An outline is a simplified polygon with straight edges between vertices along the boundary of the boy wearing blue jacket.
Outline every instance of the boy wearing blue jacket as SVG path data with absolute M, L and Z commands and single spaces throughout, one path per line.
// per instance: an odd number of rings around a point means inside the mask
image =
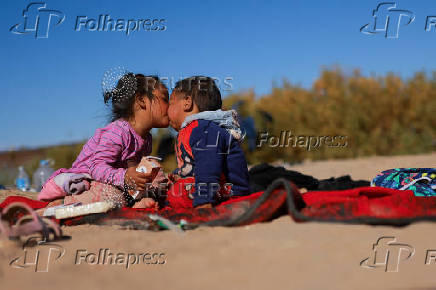
M 211 77 L 194 76 L 177 82 L 170 98 L 168 113 L 170 124 L 178 133 L 176 142 L 177 174 L 180 178 L 188 180 L 195 186 L 183 197 L 168 196 L 169 202 L 184 207 L 208 207 L 216 205 L 230 197 L 244 196 L 250 194 L 247 163 L 243 152 L 240 146 L 243 136 L 237 120 L 237 115 L 235 111 L 221 111 L 222 103 L 220 91 Z

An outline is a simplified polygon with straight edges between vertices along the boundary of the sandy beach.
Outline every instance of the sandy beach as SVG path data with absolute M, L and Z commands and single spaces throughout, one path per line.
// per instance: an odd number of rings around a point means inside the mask
M 35 272 L 35 267 L 16 268 L 10 265 L 11 261 L 28 253 L 28 257 L 34 257 L 36 248 L 28 248 L 24 251 L 19 245 L 4 238 L 0 240 L 0 279 L 1 289 L 126 289 L 137 287 L 144 289 L 337 289 L 435 289 L 436 261 L 428 257 L 436 247 L 436 224 L 425 222 L 399 228 L 383 226 L 350 225 L 315 223 L 296 223 L 287 215 L 271 222 L 235 228 L 201 228 L 183 233 L 165 231 L 157 232 L 128 230 L 113 226 L 86 225 L 63 228 L 64 234 L 72 238 L 54 243 L 65 252 L 57 261 L 52 255 L 47 272 Z M 381 170 L 398 167 L 434 167 L 436 163 L 436 153 L 422 155 L 362 158 L 351 160 L 334 160 L 304 163 L 290 168 L 320 178 L 326 178 L 350 174 L 353 179 L 371 179 Z M 380 237 L 396 237 L 396 242 L 408 245 L 415 252 L 407 259 L 405 253 L 399 252 L 398 272 L 386 272 L 384 267 L 366 268 L 360 266 L 361 261 L 369 257 L 376 242 Z M 133 265 L 101 263 L 94 265 L 92 259 L 84 257 L 89 254 L 97 254 L 105 249 L 109 252 L 123 255 L 156 254 L 160 257 L 147 264 L 142 261 Z M 2 191 L 0 195 L 1 199 L 14 192 Z

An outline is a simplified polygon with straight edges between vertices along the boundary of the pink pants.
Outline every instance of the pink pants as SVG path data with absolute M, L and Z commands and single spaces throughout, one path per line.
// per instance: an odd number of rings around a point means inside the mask
M 66 195 L 61 188 L 55 184 L 54 180 L 52 179 L 45 185 L 44 189 L 46 192 L 44 196 L 48 199 L 55 199 L 64 197 L 64 204 L 70 204 L 74 203 L 79 202 L 83 204 L 87 204 L 95 202 L 106 201 L 113 201 L 118 206 L 122 207 L 127 205 L 127 201 L 120 189 L 114 186 L 104 183 L 93 180 L 90 185 L 89 190 L 83 192 L 79 194 L 73 195 Z M 47 194 L 48 191 L 51 194 Z
M 71 195 L 65 196 L 64 200 L 64 204 L 69 204 L 79 202 L 83 204 L 86 204 L 103 201 L 110 201 L 114 202 L 118 206 L 123 207 L 127 205 L 127 202 L 121 190 L 114 186 L 96 181 L 91 181 L 91 185 L 89 190 L 76 195 Z

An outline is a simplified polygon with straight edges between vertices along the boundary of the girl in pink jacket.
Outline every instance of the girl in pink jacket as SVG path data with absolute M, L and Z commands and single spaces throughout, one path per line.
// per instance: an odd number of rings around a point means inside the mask
M 38 199 L 48 201 L 57 200 L 51 205 L 81 202 L 82 204 L 107 200 L 114 201 L 118 206 L 149 207 L 155 207 L 156 203 L 150 198 L 134 199 L 133 193 L 146 190 L 156 176 L 155 172 L 151 173 L 143 173 L 136 171 L 136 167 L 144 156 L 150 155 L 152 148 L 152 137 L 150 133 L 150 129 L 167 127 L 169 122 L 167 112 L 169 95 L 166 86 L 155 76 L 145 76 L 141 74 L 126 73 L 118 82 L 115 88 L 104 93 L 105 104 L 112 103 L 112 122 L 105 127 L 97 129 L 93 137 L 89 139 L 70 169 L 62 168 L 53 173 L 41 190 Z M 161 169 L 158 175 L 162 177 L 163 173 Z

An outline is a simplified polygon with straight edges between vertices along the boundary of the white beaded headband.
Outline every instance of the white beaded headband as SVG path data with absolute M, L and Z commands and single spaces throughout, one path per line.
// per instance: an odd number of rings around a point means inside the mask
M 103 96 L 108 94 L 113 103 L 122 102 L 126 98 L 136 93 L 137 84 L 135 75 L 123 67 L 119 66 L 108 70 L 104 73 L 102 81 L 102 86 Z M 119 88 L 118 84 L 121 78 L 123 82 Z

